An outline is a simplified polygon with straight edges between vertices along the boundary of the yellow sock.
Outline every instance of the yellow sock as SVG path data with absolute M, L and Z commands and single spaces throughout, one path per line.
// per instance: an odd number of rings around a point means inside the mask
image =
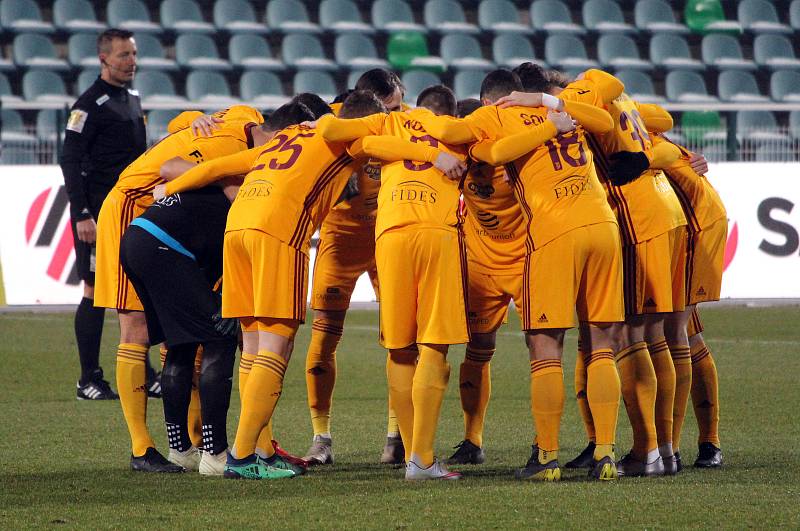
M 414 410 L 412 394 L 413 382 L 418 354 L 416 348 L 412 349 L 401 349 L 391 350 L 387 356 L 386 370 L 391 406 L 395 413 L 399 430 L 404 444 L 407 462 L 410 458 L 414 421 Z
M 684 422 L 688 400 L 692 384 L 692 366 L 690 349 L 688 345 L 675 345 L 670 347 L 670 351 L 676 375 L 676 379 L 675 398 L 673 410 L 673 433 L 672 440 L 674 450 L 678 450 L 680 442 L 682 427 Z
M 262 457 L 267 458 L 274 456 L 275 450 L 272 441 L 274 439 L 272 425 L 273 427 L 273 419 L 270 418 L 269 422 L 264 426 L 259 434 L 256 444 L 256 453 Z
M 239 367 L 239 390 L 240 402 L 243 403 L 244 399 L 244 390 L 255 359 L 258 355 L 242 352 Z M 272 428 L 273 423 L 271 417 L 270 420 L 260 433 L 257 442 L 256 447 L 260 455 L 264 457 L 271 457 L 274 453 L 274 448 L 272 444 L 273 435 Z
M 600 349 L 590 353 L 585 361 L 587 373 L 587 400 L 596 431 L 596 443 L 594 458 L 599 460 L 607 456 L 613 458 L 613 446 L 615 441 L 616 429 L 620 397 L 620 380 L 614 360 L 613 351 L 609 349 Z
M 128 343 L 121 343 L 118 348 L 116 362 L 116 380 L 121 404 L 132 442 L 132 453 L 135 457 L 144 455 L 147 449 L 156 446 L 149 433 L 146 422 L 147 402 L 147 395 L 145 387 L 145 359 L 149 349 L 148 345 Z
M 596 438 L 595 427 L 591 411 L 587 397 L 587 376 L 586 367 L 584 359 L 592 354 L 590 352 L 586 352 L 582 350 L 580 341 L 579 340 L 575 367 L 574 380 L 576 399 L 580 415 L 587 435 L 587 439 L 591 442 L 595 442 Z
M 387 429 L 387 437 L 396 437 L 400 435 L 399 425 L 396 413 L 392 404 L 390 393 L 387 400 L 388 402 Z
M 657 448 L 657 441 L 655 423 L 655 406 L 657 386 L 656 374 L 645 342 L 638 342 L 619 351 L 616 356 L 616 361 L 620 378 L 622 394 L 633 433 L 633 454 L 643 460 L 649 451 Z
M 482 437 L 486 412 L 491 393 L 491 381 L 490 362 L 496 349 L 480 349 L 467 346 L 464 361 L 460 366 L 459 385 L 461 404 L 464 415 L 465 431 L 465 439 L 482 448 Z
M 239 380 L 238 384 L 239 390 L 240 403 L 243 403 L 244 399 L 244 392 L 252 367 L 253 363 L 258 354 L 254 354 L 242 352 L 241 355 L 238 372 Z
M 718 385 L 718 379 L 717 370 L 712 356 L 705 343 L 702 342 L 693 346 L 691 350 L 692 376 L 691 397 L 699 431 L 698 443 L 709 442 L 720 448 L 720 442 L 718 430 L 719 418 Z
M 268 351 L 259 351 L 258 355 L 254 362 L 245 387 L 241 413 L 234 446 L 234 455 L 238 458 L 243 458 L 254 453 L 257 441 L 262 430 L 270 420 L 282 391 L 283 381 L 287 365 L 287 361 L 283 357 Z
M 563 371 L 560 359 L 546 359 L 530 361 L 531 375 L 530 383 L 531 403 L 531 409 L 535 427 L 537 441 L 539 448 L 539 461 L 544 464 L 558 458 L 560 422 L 564 406 L 564 392 Z
M 429 345 L 419 345 L 419 359 L 413 380 L 412 395 L 414 413 L 413 434 L 411 453 L 415 455 L 418 460 L 417 464 L 423 467 L 430 466 L 434 460 L 434 444 L 441 406 L 449 379 L 450 367 L 446 359 L 447 346 L 434 348 Z
M 306 357 L 306 376 L 307 397 L 314 435 L 330 434 L 330 419 L 332 398 L 336 377 L 336 365 L 335 352 L 342 335 L 342 322 L 322 318 L 315 318 L 312 325 L 311 338 Z
M 665 339 L 661 338 L 648 344 L 648 348 L 656 375 L 657 383 L 655 410 L 655 421 L 658 446 L 672 445 L 673 421 L 673 413 L 675 398 L 676 375 L 669 349 Z
M 199 388 L 199 381 L 202 362 L 202 354 L 203 350 L 202 346 L 198 346 L 194 367 L 194 371 L 191 395 L 188 413 L 187 426 L 189 436 L 193 446 L 197 448 L 203 448 L 202 437 L 202 429 L 201 406 Z

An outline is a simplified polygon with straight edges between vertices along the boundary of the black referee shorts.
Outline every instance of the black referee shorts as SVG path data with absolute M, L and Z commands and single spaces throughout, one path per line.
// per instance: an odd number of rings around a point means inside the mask
M 83 281 L 90 286 L 94 286 L 95 282 L 95 248 L 94 244 L 89 244 L 78 239 L 75 221 L 71 220 L 73 240 L 76 259 L 75 263 L 76 269 L 79 279 Z
M 132 283 L 144 307 L 151 344 L 166 342 L 168 347 L 188 343 L 198 343 L 226 339 L 213 328 L 212 316 L 218 309 L 217 299 L 210 284 L 196 261 L 166 246 L 147 231 L 137 226 L 129 226 L 122 239 L 120 253 L 121 264 Z

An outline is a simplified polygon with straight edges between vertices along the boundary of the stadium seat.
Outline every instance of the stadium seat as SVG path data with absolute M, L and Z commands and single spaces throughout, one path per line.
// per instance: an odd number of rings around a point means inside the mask
M 339 92 L 333 79 L 329 73 L 320 71 L 300 71 L 295 74 L 293 83 L 294 93 L 297 94 L 304 92 L 312 92 L 318 94 L 324 101 L 331 101 L 335 96 Z
M 266 20 L 269 27 L 284 33 L 319 33 L 321 30 L 318 24 L 311 22 L 308 11 L 305 5 L 298 0 L 270 0 L 267 6 L 266 15 Z
M 288 66 L 299 69 L 330 70 L 335 70 L 336 66 L 335 62 L 325 56 L 322 45 L 319 39 L 315 35 L 299 34 L 296 33 L 287 35 L 283 39 L 281 49 L 282 59 Z
M 534 29 L 550 33 L 556 33 L 581 34 L 587 33 L 585 27 L 574 23 L 568 7 L 562 2 L 558 0 L 536 0 L 531 4 L 530 11 L 530 15 L 531 23 Z
M 35 1 L 31 0 L 2 0 L 0 3 L 0 26 L 15 33 L 51 33 L 55 30 L 52 24 L 44 21 L 39 7 Z
M 69 63 L 76 67 L 89 66 L 99 66 L 96 44 L 97 38 L 97 34 L 81 33 L 77 33 L 70 36 L 67 43 Z
M 53 6 L 53 18 L 56 29 L 71 32 L 101 32 L 106 28 L 106 24 L 98 21 L 95 11 L 91 4 L 86 0 L 56 0 Z
M 800 110 L 796 110 L 789 113 L 789 129 L 791 137 L 796 140 L 800 140 Z
M 361 75 L 368 70 L 362 68 L 358 68 L 350 71 L 347 78 L 346 88 L 350 89 L 351 88 L 355 87 L 356 84 Z
M 611 0 L 589 0 L 583 3 L 582 10 L 583 23 L 589 30 L 604 34 L 621 32 L 624 33 L 631 33 L 636 32 L 636 28 L 625 22 L 622 11 L 618 3 Z
M 21 115 L 16 110 L 3 108 L 0 112 L 0 121 L 2 124 L 2 130 L 0 133 L 0 140 L 3 144 L 3 148 L 0 152 L 0 163 L 5 164 L 33 164 L 37 162 L 32 144 L 36 141 L 36 137 L 30 133 L 25 125 Z
M 21 97 L 13 93 L 10 82 L 9 82 L 8 78 L 4 73 L 0 73 L 0 101 L 3 103 L 23 101 Z
M 4 54 L 0 53 L 0 72 L 6 72 L 4 71 L 12 72 L 17 72 L 17 67 L 12 60 L 5 56 Z M 0 50 L 2 50 L 1 46 Z
M 596 68 L 599 66 L 597 62 L 589 59 L 583 42 L 577 37 L 573 35 L 557 34 L 548 36 L 545 42 L 545 59 L 547 63 L 562 69 L 567 69 L 584 70 L 592 68 Z
M 142 33 L 136 35 L 135 39 L 137 46 L 137 63 L 139 68 L 144 69 L 149 69 L 168 70 L 173 71 L 178 69 L 176 61 L 166 57 L 166 53 L 159 38 L 152 34 Z
M 323 29 L 337 33 L 357 33 L 372 34 L 376 31 L 372 25 L 365 23 L 358 6 L 351 0 L 323 0 L 320 4 L 319 13 L 320 25 Z
M 181 96 L 177 95 L 174 84 L 171 77 L 167 74 L 161 71 L 144 71 L 137 74 L 133 83 L 133 88 L 137 90 L 143 102 L 185 102 L 186 100 Z
M 791 42 L 788 37 L 781 35 L 767 35 L 758 35 L 754 40 L 754 56 L 756 61 L 759 65 L 766 66 L 773 69 L 781 69 L 785 68 L 794 69 L 800 69 L 800 60 L 796 57 L 794 49 Z
M 730 35 L 722 34 L 710 34 L 703 37 L 701 48 L 703 61 L 708 65 L 713 66 L 719 69 L 731 69 L 756 70 L 756 65 L 752 60 L 744 59 L 743 53 L 738 39 Z
M 274 72 L 260 70 L 244 72 L 240 79 L 240 95 L 243 101 L 258 108 L 269 109 L 277 108 L 289 99 L 284 93 L 281 81 Z
M 430 86 L 441 84 L 441 80 L 437 74 L 423 70 L 408 70 L 402 74 L 402 81 L 406 88 L 405 100 L 411 104 L 415 103 L 420 92 Z
M 280 60 L 274 57 L 264 37 L 250 33 L 241 34 L 237 33 L 232 36 L 229 42 L 229 55 L 232 65 L 236 67 L 250 69 L 259 69 L 274 70 L 278 71 L 285 70 L 285 64 Z
M 192 0 L 162 0 L 160 7 L 160 19 L 164 28 L 180 34 L 193 33 L 211 34 L 216 31 L 214 25 L 204 20 L 201 10 L 197 3 Z
M 796 70 L 780 70 L 772 73 L 770 83 L 770 93 L 773 100 L 780 102 L 785 102 L 800 103 L 800 71 Z
M 4 142 L 10 135 L 24 135 L 24 138 L 30 138 L 21 115 L 17 110 L 3 108 L 0 112 L 0 120 L 2 123 L 2 135 Z
M 54 72 L 45 70 L 30 70 L 24 74 L 22 81 L 22 90 L 24 99 L 28 101 L 45 102 L 54 102 L 68 104 L 75 99 L 67 94 L 65 84 L 62 78 Z
M 247 34 L 266 34 L 270 30 L 262 23 L 257 21 L 256 15 L 253 7 L 248 0 L 216 0 L 213 9 L 213 20 L 214 24 L 218 29 L 226 31 L 234 35 Z
M 616 77 L 622 81 L 625 86 L 626 93 L 632 98 L 638 101 L 646 103 L 662 103 L 666 100 L 663 97 L 656 94 L 650 75 L 638 70 L 620 70 L 615 73 Z
M 371 15 L 374 26 L 381 31 L 390 32 L 428 32 L 425 26 L 415 23 L 412 11 L 409 5 L 403 0 L 375 0 L 371 9 Z
M 773 3 L 763 0 L 741 0 L 738 5 L 737 12 L 739 21 L 743 29 L 755 33 L 777 33 L 792 34 L 792 28 L 787 24 L 780 22 Z
M 478 10 L 478 23 L 482 30 L 494 32 L 496 34 L 504 34 L 508 33 L 529 35 L 533 33 L 533 29 L 527 24 L 527 21 L 523 22 L 515 5 L 509 0 L 482 0 L 479 5 Z
M 638 48 L 634 40 L 630 36 L 619 34 L 603 34 L 597 41 L 598 59 L 604 67 L 650 70 L 654 67 L 651 62 L 641 58 Z
M 672 7 L 666 2 L 662 0 L 640 0 L 636 2 L 634 10 L 634 18 L 635 24 L 640 30 L 649 32 L 653 34 L 662 33 L 676 33 L 681 34 L 688 33 L 688 28 L 683 24 L 676 21 Z
M 494 67 L 494 63 L 484 58 L 482 54 L 480 45 L 475 37 L 469 35 L 459 34 L 450 34 L 443 37 L 441 41 L 440 52 L 442 58 L 448 67 L 458 69 L 479 69 L 486 70 Z
M 727 135 L 727 131 L 723 126 L 719 112 L 715 111 L 687 111 L 682 113 L 681 120 L 681 125 L 682 133 L 690 144 L 699 146 L 713 142 L 724 143 Z
M 19 66 L 30 68 L 44 68 L 54 70 L 68 70 L 69 66 L 65 60 L 58 57 L 56 52 L 56 48 L 48 36 L 37 34 L 28 33 L 17 35 L 13 41 L 13 50 L 14 62 Z
M 673 70 L 668 73 L 666 77 L 666 93 L 668 100 L 672 101 L 688 103 L 700 103 L 715 102 L 719 100 L 709 94 L 705 82 L 702 76 L 696 72 L 683 70 Z
M 498 65 L 510 68 L 513 68 L 526 61 L 530 61 L 542 64 L 545 62 L 536 59 L 533 46 L 528 38 L 522 35 L 514 34 L 500 34 L 495 37 L 492 45 L 493 59 Z
M 134 32 L 137 38 L 137 42 L 142 33 L 152 33 L 159 34 L 164 30 L 161 25 L 151 20 L 149 12 L 144 4 L 139 0 L 110 0 L 106 8 L 107 19 L 109 26 L 128 30 Z
M 188 99 L 193 102 L 198 102 L 209 105 L 226 106 L 230 104 L 234 98 L 232 97 L 231 90 L 223 74 L 214 71 L 200 70 L 195 70 L 188 74 L 186 80 L 186 94 Z
M 723 8 L 719 0 L 687 0 L 684 12 L 684 16 L 687 25 L 692 32 L 703 34 L 718 32 L 737 34 L 741 33 L 741 25 L 737 22 L 726 19 Z
M 167 110 L 152 110 L 147 115 L 147 121 L 146 125 L 148 141 L 152 143 L 159 140 L 168 134 L 167 129 L 168 123 L 181 112 L 180 109 L 169 109 Z
M 392 67 L 399 70 L 403 70 L 411 68 L 421 68 L 439 72 L 444 71 L 445 67 L 443 60 L 439 57 L 430 55 L 425 35 L 415 32 L 402 31 L 404 32 L 393 33 L 389 36 L 387 47 L 387 58 Z
M 702 62 L 692 57 L 687 41 L 683 36 L 667 34 L 657 34 L 651 38 L 649 50 L 650 54 L 650 59 L 655 66 L 671 69 L 689 69 L 704 70 L 705 66 Z
M 456 33 L 460 33 L 477 34 L 480 30 L 476 25 L 466 21 L 466 16 L 460 3 L 454 0 L 429 0 L 425 3 L 424 10 L 424 20 L 426 25 L 430 31 L 434 31 L 446 36 Z
M 76 94 L 81 94 L 87 90 L 96 80 L 100 74 L 100 69 L 98 65 L 93 67 L 88 67 L 83 69 L 80 73 L 77 80 L 77 89 Z M 136 77 L 140 76 L 142 74 L 137 72 Z
M 216 70 L 231 70 L 231 64 L 226 60 L 221 58 L 215 42 L 210 36 L 200 34 L 190 33 L 177 36 L 175 47 L 175 52 L 178 65 L 184 68 Z
M 736 113 L 736 134 L 740 142 L 745 142 L 745 148 L 757 145 L 782 143 L 788 141 L 789 137 L 778 130 L 778 123 L 772 111 L 752 110 L 741 110 Z
M 456 73 L 454 77 L 453 88 L 458 99 L 473 98 L 479 98 L 481 85 L 487 73 L 487 70 L 463 70 Z
M 756 80 L 752 73 L 744 71 L 734 70 L 721 71 L 718 78 L 718 93 L 719 97 L 722 101 L 735 102 L 763 102 L 770 101 L 768 97 L 762 94 L 758 87 Z
M 388 63 L 386 60 L 379 58 L 377 50 L 371 37 L 360 33 L 347 33 L 337 36 L 335 43 L 335 59 L 337 63 L 350 69 L 359 69 L 362 71 L 374 68 L 388 68 Z
M 64 134 L 66 125 L 64 123 L 60 128 L 58 121 L 58 110 L 54 109 L 42 109 L 37 112 L 36 119 L 36 137 L 39 139 L 49 141 L 55 140 L 59 133 Z
M 796 32 L 800 30 L 800 0 L 793 0 L 790 5 L 789 15 L 790 25 Z

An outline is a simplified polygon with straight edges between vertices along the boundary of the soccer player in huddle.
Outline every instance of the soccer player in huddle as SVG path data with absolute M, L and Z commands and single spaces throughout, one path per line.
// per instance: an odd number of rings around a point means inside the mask
M 121 404 L 132 442 L 131 466 L 133 470 L 154 471 L 174 471 L 181 468 L 170 463 L 157 451 L 146 425 L 147 396 L 145 386 L 145 361 L 150 344 L 143 307 L 135 290 L 120 263 L 120 241 L 130 222 L 144 211 L 153 201 L 152 190 L 163 181 L 160 172 L 162 164 L 175 157 L 194 163 L 245 150 L 253 146 L 252 128 L 264 121 L 256 109 L 244 106 L 237 106 L 218 113 L 217 118 L 223 120 L 222 126 L 209 137 L 196 137 L 188 127 L 170 135 L 147 151 L 127 167 L 105 200 L 99 213 L 97 231 L 97 258 L 95 296 L 95 305 L 118 310 L 120 325 L 120 342 L 117 354 L 116 378 Z

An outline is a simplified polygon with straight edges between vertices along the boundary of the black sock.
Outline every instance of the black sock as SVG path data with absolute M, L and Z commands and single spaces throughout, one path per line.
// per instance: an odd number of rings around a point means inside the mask
M 81 368 L 80 384 L 84 385 L 93 379 L 96 372 L 100 369 L 99 362 L 100 347 L 102 335 L 105 309 L 94 307 L 92 298 L 83 297 L 75 313 L 74 326 Z
M 157 371 L 152 367 L 149 356 L 149 351 L 145 358 L 145 362 L 146 380 L 149 382 L 154 379 L 157 375 Z
M 191 447 L 191 441 L 188 434 L 187 421 L 194 369 L 194 358 L 198 344 L 184 344 L 171 347 L 168 352 L 161 376 L 162 397 L 169 447 L 178 451 L 185 451 Z
M 200 390 L 203 444 L 204 450 L 214 455 L 224 452 L 228 447 L 226 419 L 230 401 L 234 360 L 237 346 L 236 341 L 224 340 L 204 343 L 204 347 L 199 386 Z

